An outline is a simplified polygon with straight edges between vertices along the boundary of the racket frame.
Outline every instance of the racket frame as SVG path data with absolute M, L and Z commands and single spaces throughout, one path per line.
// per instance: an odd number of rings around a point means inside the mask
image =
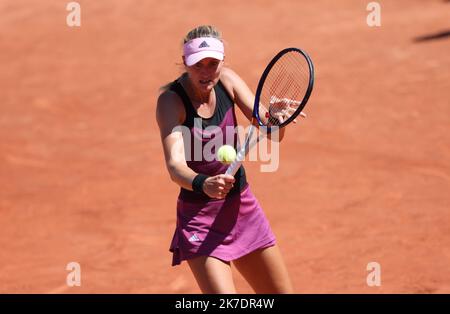
M 266 67 L 259 81 L 255 95 L 251 124 L 243 145 L 238 152 L 236 158 L 226 171 L 225 174 L 234 176 L 240 167 L 250 149 L 265 136 L 271 133 L 274 127 L 266 126 L 261 120 L 259 113 L 260 96 L 266 79 L 270 71 L 277 61 L 285 54 L 291 51 L 295 51 L 303 55 L 308 64 L 310 75 L 307 90 L 303 99 L 295 113 L 278 126 L 275 126 L 276 129 L 282 128 L 294 120 L 301 112 L 305 106 L 311 94 L 314 83 L 314 66 L 308 54 L 302 50 L 294 47 L 290 47 L 282 50 L 272 59 Z M 255 128 L 255 119 L 259 127 L 265 128 L 262 134 L 255 140 L 251 141 Z
M 259 106 L 261 93 L 266 79 L 270 71 L 278 60 L 287 53 L 291 51 L 295 51 L 303 55 L 306 60 L 308 64 L 310 76 L 309 77 L 308 87 L 306 91 L 305 95 L 296 112 L 285 121 L 276 127 L 281 128 L 285 126 L 294 120 L 300 113 L 305 106 L 311 94 L 313 88 L 314 82 L 314 67 L 312 62 L 308 54 L 302 50 L 294 47 L 290 47 L 282 50 L 272 59 L 265 69 L 259 81 L 256 92 L 255 96 L 255 100 L 253 110 L 253 116 L 258 123 L 258 125 L 266 129 L 266 134 L 271 133 L 272 127 L 265 125 L 262 121 L 259 112 Z

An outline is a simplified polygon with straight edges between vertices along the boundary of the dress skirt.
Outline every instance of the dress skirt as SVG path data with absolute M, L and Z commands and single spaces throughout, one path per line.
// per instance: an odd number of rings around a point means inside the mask
M 179 265 L 182 261 L 201 256 L 211 256 L 227 262 L 237 259 L 255 250 L 275 245 L 275 238 L 268 221 L 256 198 L 251 191 L 248 184 L 242 191 L 234 193 L 223 199 L 201 200 L 184 200 L 178 197 L 177 204 L 177 223 L 170 249 L 173 254 L 172 266 Z

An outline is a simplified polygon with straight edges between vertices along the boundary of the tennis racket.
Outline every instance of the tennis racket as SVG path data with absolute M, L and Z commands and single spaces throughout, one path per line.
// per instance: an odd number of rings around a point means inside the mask
M 279 52 L 269 63 L 260 78 L 255 96 L 252 118 L 252 122 L 243 145 L 239 150 L 235 159 L 228 168 L 225 173 L 234 176 L 241 165 L 245 157 L 252 147 L 258 143 L 266 134 L 270 134 L 273 130 L 284 127 L 293 122 L 302 111 L 306 104 L 312 91 L 314 82 L 314 68 L 311 60 L 307 53 L 297 48 L 286 48 Z M 256 139 L 252 139 L 255 128 L 256 121 L 265 131 Z

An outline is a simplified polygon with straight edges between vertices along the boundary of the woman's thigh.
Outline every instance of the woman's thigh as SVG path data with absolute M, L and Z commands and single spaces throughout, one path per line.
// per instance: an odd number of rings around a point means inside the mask
M 285 265 L 278 247 L 275 246 L 257 250 L 246 255 L 232 262 L 238 270 L 257 293 L 293 293 L 293 288 Z
M 235 287 L 233 281 L 230 263 L 225 262 L 213 257 L 205 256 L 201 256 L 187 261 L 202 292 L 205 293 L 224 293 L 229 294 L 236 293 Z

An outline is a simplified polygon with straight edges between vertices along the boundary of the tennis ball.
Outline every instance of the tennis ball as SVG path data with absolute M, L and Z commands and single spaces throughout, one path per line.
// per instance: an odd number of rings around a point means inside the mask
M 223 163 L 226 164 L 230 164 L 235 160 L 236 156 L 236 152 L 233 146 L 229 145 L 224 145 L 220 147 L 217 153 L 218 160 Z

